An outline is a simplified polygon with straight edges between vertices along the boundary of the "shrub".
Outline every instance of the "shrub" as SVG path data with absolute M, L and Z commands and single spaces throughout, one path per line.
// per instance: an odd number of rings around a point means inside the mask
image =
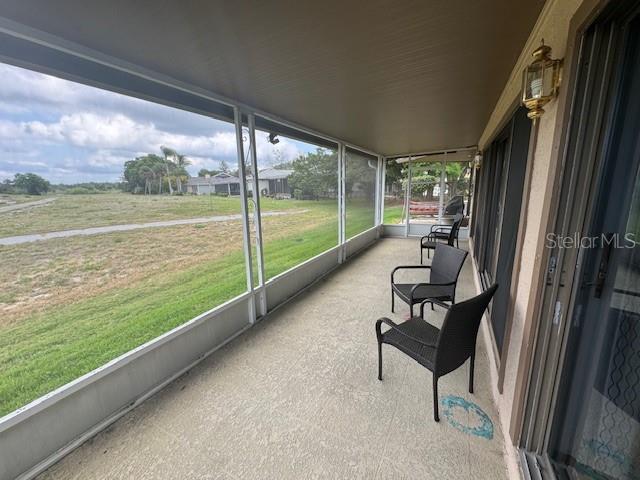
M 65 193 L 73 195 L 86 194 L 90 194 L 99 193 L 95 190 L 84 187 L 73 187 L 68 189 L 67 189 Z
M 14 176 L 14 184 L 16 188 L 25 192 L 31 195 L 40 195 L 49 191 L 51 187 L 50 183 L 46 180 L 38 175 L 31 173 L 21 174 L 19 173 Z

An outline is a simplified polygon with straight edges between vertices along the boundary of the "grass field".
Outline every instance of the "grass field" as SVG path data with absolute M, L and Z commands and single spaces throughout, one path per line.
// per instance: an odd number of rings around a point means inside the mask
M 0 194 L 0 207 L 35 201 L 42 199 L 43 198 L 39 196 L 29 195 L 18 195 Z
M 245 291 L 246 286 L 240 221 L 225 221 L 49 240 L 0 248 L 3 260 L 0 267 L 0 416 L 7 413 Z M 239 200 L 235 198 L 180 196 L 147 197 L 111 193 L 91 195 L 61 195 L 51 204 L 1 214 L 0 237 L 87 227 L 200 217 L 241 212 Z M 337 205 L 335 201 L 306 201 L 262 199 L 262 211 L 292 211 L 291 215 L 262 218 L 266 276 L 270 278 L 337 244 Z M 347 235 L 351 236 L 373 226 L 373 206 L 349 200 Z
M 12 236 L 80 228 L 170 220 L 240 213 L 240 201 L 238 197 L 194 196 L 180 196 L 156 195 L 148 196 L 117 193 L 83 195 L 56 195 L 53 205 L 10 212 L 4 215 L 0 224 L 0 237 Z M 266 198 L 261 200 L 263 211 L 278 210 L 289 210 L 306 208 L 310 202 L 274 200 Z M 15 194 L 14 198 L 21 197 Z
M 385 203 L 385 206 L 383 214 L 383 223 L 385 224 L 394 225 L 402 222 L 403 214 L 403 204 L 391 204 Z

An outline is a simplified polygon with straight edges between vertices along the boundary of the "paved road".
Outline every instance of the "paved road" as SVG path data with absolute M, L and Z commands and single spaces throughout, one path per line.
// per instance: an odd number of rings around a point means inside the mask
M 29 202 L 19 203 L 6 206 L 0 207 L 0 213 L 4 213 L 12 211 L 31 207 L 36 206 L 44 205 L 52 202 L 56 200 L 54 196 L 53 198 L 48 198 L 40 200 Z
M 38 234 L 33 234 L 0 238 L 0 244 L 5 246 L 53 239 L 58 238 L 65 238 L 77 236 L 84 236 L 141 229 L 149 228 L 168 227 L 180 225 L 185 225 L 239 220 L 243 217 L 239 214 L 208 217 L 162 221 L 145 223 L 117 225 L 76 229 Z M 295 210 L 291 211 L 284 211 L 262 212 L 263 217 L 273 216 L 294 215 L 308 212 L 310 210 Z

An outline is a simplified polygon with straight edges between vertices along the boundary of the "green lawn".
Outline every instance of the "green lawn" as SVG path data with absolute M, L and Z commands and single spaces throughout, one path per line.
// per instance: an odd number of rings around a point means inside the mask
M 383 217 L 383 223 L 385 224 L 392 225 L 401 223 L 403 215 L 403 205 L 395 205 L 387 206 L 385 205 Z
M 348 239 L 374 226 L 375 224 L 375 212 L 374 201 L 373 199 L 369 200 L 362 198 L 348 198 L 346 202 L 346 221 L 345 234 L 347 239 Z
M 104 294 L 32 317 L 27 321 L 0 331 L 0 415 L 5 414 L 105 363 L 123 353 L 161 334 L 216 305 L 243 292 L 245 288 L 244 263 L 240 251 L 219 261 L 174 274 L 155 277 L 134 287 Z
M 238 244 L 219 258 L 182 269 L 159 269 L 136 283 L 123 288 L 114 288 L 96 295 L 49 309 L 45 308 L 17 323 L 0 328 L 0 416 L 8 413 L 212 308 L 244 292 L 246 288 L 242 245 Z M 263 218 L 266 232 L 270 228 L 274 238 L 264 243 L 266 276 L 270 278 L 337 244 L 337 208 L 335 202 L 292 201 L 263 199 L 263 210 L 305 209 L 309 211 L 308 215 Z M 23 222 L 21 233 L 28 231 L 43 231 L 43 224 L 57 230 L 63 226 L 88 226 L 87 221 L 123 223 L 122 215 L 116 216 L 107 209 L 127 210 L 121 205 L 123 197 L 111 198 L 107 195 L 61 196 L 56 208 L 65 207 L 68 196 L 87 203 L 70 209 L 66 217 L 60 212 L 48 217 L 35 209 L 30 218 L 34 223 Z M 126 196 L 128 206 L 148 204 L 155 218 L 187 218 L 220 213 L 237 212 L 239 200 L 215 197 L 159 197 L 157 201 L 152 198 Z M 373 226 L 372 207 L 362 203 L 349 203 L 347 215 L 348 220 L 347 235 L 351 236 Z M 148 216 L 140 217 L 138 212 L 128 212 L 126 221 L 149 220 Z M 275 227 L 277 218 L 291 228 Z M 93 199 L 99 197 L 106 201 L 101 206 Z

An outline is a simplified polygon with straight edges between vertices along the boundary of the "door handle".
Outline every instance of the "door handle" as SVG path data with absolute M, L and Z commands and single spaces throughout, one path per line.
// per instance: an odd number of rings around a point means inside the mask
M 613 244 L 614 234 L 612 233 L 607 233 L 602 236 L 604 243 L 602 250 L 602 254 L 597 274 L 594 283 L 593 281 L 594 289 L 594 298 L 601 298 L 605 285 L 608 273 Z

